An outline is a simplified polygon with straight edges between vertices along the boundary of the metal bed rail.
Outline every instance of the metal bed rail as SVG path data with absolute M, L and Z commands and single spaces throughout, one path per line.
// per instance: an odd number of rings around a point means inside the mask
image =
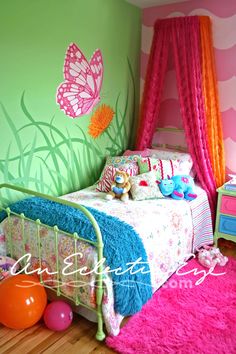
M 13 251 L 13 245 L 12 224 L 11 215 L 17 216 L 21 221 L 21 230 L 23 237 L 22 242 L 23 246 L 22 249 L 25 249 L 26 238 L 25 237 L 25 221 L 30 221 L 36 225 L 36 233 L 38 249 L 38 255 L 39 267 L 41 270 L 42 262 L 42 252 L 40 242 L 40 228 L 43 227 L 54 232 L 54 236 L 56 259 L 56 270 L 58 285 L 59 283 L 59 266 L 58 243 L 58 234 L 60 233 L 72 238 L 74 243 L 74 254 L 78 253 L 77 246 L 78 241 L 82 241 L 92 244 L 97 250 L 98 260 L 98 264 L 96 278 L 96 307 L 95 309 L 81 302 L 77 293 L 75 299 L 68 296 L 61 292 L 60 286 L 54 287 L 44 283 L 41 271 L 40 274 L 40 281 L 44 287 L 48 288 L 56 292 L 57 296 L 62 296 L 74 302 L 76 306 L 80 305 L 96 313 L 98 322 L 98 326 L 96 336 L 97 340 L 101 341 L 105 338 L 105 334 L 103 330 L 102 300 L 103 298 L 103 277 L 102 273 L 103 269 L 103 241 L 101 232 L 98 224 L 93 216 L 84 206 L 52 196 L 18 186 L 5 183 L 0 185 L 0 191 L 4 188 L 32 196 L 40 197 L 54 202 L 75 208 L 79 210 L 88 218 L 92 225 L 96 235 L 96 242 L 85 239 L 79 236 L 76 232 L 72 234 L 59 229 L 57 225 L 51 226 L 41 223 L 40 219 L 33 220 L 25 216 L 23 213 L 19 214 L 12 211 L 7 207 L 2 206 L 1 195 L 0 196 L 0 210 L 4 210 L 6 212 L 9 232 L 9 235 L 6 235 L 7 240 L 6 241 L 11 258 L 14 256 Z M 77 272 L 74 272 L 74 280 L 76 285 L 77 279 Z M 75 256 L 76 261 L 75 263 L 77 266 L 77 257 Z

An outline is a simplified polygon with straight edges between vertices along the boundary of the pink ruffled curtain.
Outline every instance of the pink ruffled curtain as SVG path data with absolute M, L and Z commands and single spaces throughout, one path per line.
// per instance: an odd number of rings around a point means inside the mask
M 161 35 L 155 30 L 150 54 L 145 83 L 141 111 L 142 115 L 141 116 L 137 144 L 141 150 L 142 149 L 151 145 L 152 138 L 157 124 L 157 120 L 159 112 L 162 93 L 167 66 L 169 47 L 170 38 L 168 32 L 168 28 L 162 27 Z
M 158 20 L 155 25 L 153 43 L 148 68 L 141 111 L 141 117 L 138 134 L 137 145 L 137 149 L 142 149 L 151 146 L 151 142 L 157 123 L 161 97 L 170 44 L 173 50 L 181 112 L 189 151 L 192 157 L 198 180 L 207 193 L 212 213 L 212 219 L 215 220 L 216 192 L 216 185 L 211 165 L 206 130 L 206 117 L 204 107 L 204 103 L 201 71 L 200 28 L 199 19 L 195 16 Z

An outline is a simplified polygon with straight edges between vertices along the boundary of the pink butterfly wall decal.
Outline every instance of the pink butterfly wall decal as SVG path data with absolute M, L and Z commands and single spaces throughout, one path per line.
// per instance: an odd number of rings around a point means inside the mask
M 57 90 L 56 100 L 59 105 L 61 110 L 63 110 L 65 114 L 72 118 L 75 118 L 90 113 L 100 100 L 100 94 L 103 78 L 103 60 L 101 51 L 98 49 L 94 52 L 89 63 L 86 59 L 82 52 L 75 43 L 71 43 L 68 48 L 66 54 L 64 66 L 64 77 L 65 81 L 61 83 Z

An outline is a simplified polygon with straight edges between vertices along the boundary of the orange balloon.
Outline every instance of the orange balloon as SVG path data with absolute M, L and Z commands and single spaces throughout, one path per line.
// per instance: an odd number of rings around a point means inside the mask
M 40 320 L 47 304 L 47 296 L 44 288 L 35 276 L 20 274 L 7 278 L 0 283 L 0 322 L 7 327 L 14 329 L 24 329 L 32 326 Z

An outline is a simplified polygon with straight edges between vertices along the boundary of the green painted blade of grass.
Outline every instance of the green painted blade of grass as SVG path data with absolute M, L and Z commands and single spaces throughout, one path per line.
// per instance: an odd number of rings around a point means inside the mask
M 119 112 L 119 113 L 121 117 L 121 122 L 119 127 L 119 131 L 122 137 L 122 143 L 123 151 L 127 144 L 128 138 L 128 134 L 126 128 L 126 124 L 124 124 L 128 121 L 127 117 L 127 113 L 129 100 L 129 86 L 128 84 L 126 95 L 126 99 L 125 103 L 124 112 L 122 113 L 120 109 Z M 118 113 L 117 111 L 117 115 L 118 117 Z M 131 127 L 132 129 L 132 124 Z
M 0 206 L 4 208 L 5 208 L 11 204 L 11 201 L 10 203 L 9 198 L 5 198 L 3 194 L 4 193 L 6 193 L 1 191 L 0 192 Z
M 127 119 L 127 111 L 129 99 L 129 89 L 127 88 L 126 98 L 124 111 L 122 115 L 117 105 L 116 108 L 116 118 L 119 125 L 118 134 L 119 137 L 121 142 L 122 149 L 124 150 L 124 134 L 126 134 L 126 132 L 124 128 L 125 124 L 125 122 Z M 121 121 L 119 124 L 119 113 L 121 117 Z
M 79 167 L 79 171 L 80 171 L 78 175 L 76 176 L 78 177 L 77 182 L 77 190 L 81 189 L 81 180 L 82 180 L 84 175 L 83 172 L 83 168 L 81 158 L 80 156 L 81 152 L 81 151 L 78 147 L 77 150 L 77 154 L 76 152 L 77 162 Z
M 94 169 L 94 159 L 96 155 L 96 153 L 95 149 L 91 140 L 89 141 L 84 132 L 81 128 L 77 126 L 81 132 L 83 136 L 85 143 L 86 147 L 89 146 L 90 146 L 90 149 L 88 149 L 87 147 L 86 151 L 85 156 L 84 156 L 87 162 L 87 170 L 90 178 L 94 180 L 96 179 L 96 175 Z M 93 162 L 92 160 L 90 150 L 91 149 L 92 150 Z
M 18 177 L 16 178 L 10 182 L 13 184 L 18 185 L 24 185 L 24 177 Z M 29 183 L 33 184 L 31 185 L 36 185 L 36 183 L 41 184 L 41 180 L 40 179 L 36 179 L 36 177 L 30 177 L 29 179 Z M 50 193 L 51 195 L 55 195 L 55 190 L 52 189 L 51 186 L 45 183 L 44 184 L 45 188 L 47 188 L 49 194 Z
M 120 153 L 117 149 L 112 148 L 114 147 L 109 148 L 111 147 L 106 147 L 106 149 L 109 153 L 109 155 L 114 156 Z
M 73 189 L 74 190 L 78 189 L 78 184 L 77 182 L 79 178 L 80 172 L 80 167 L 78 163 L 78 159 L 75 153 L 73 145 L 71 142 L 69 132 L 67 132 L 68 134 L 69 142 L 70 150 L 69 148 L 70 156 L 69 155 L 70 163 L 70 179 L 72 183 Z
M 27 109 L 24 100 L 24 91 L 21 98 L 21 108 L 25 115 L 40 132 L 44 138 L 47 146 L 48 146 L 52 160 L 54 164 L 55 169 L 59 171 L 59 165 L 56 154 L 55 155 L 54 149 L 47 135 L 42 128 L 40 124 L 42 122 L 36 122 L 31 115 Z M 60 177 L 58 175 L 57 180 L 57 182 L 58 190 L 62 190 L 62 185 Z M 48 128 L 50 129 L 50 125 L 49 123 L 45 123 Z
M 59 147 L 65 144 L 68 144 L 68 140 L 61 132 L 61 131 L 54 126 L 51 125 L 51 129 L 61 137 L 62 141 L 61 141 L 54 146 L 57 148 L 61 148 Z M 82 139 L 78 138 L 71 138 L 71 141 L 77 143 L 84 144 L 84 142 Z M 31 126 L 34 126 L 35 124 L 30 123 L 26 125 L 25 125 L 19 129 L 19 131 Z M 103 156 L 100 150 L 100 148 L 96 148 L 96 154 L 102 158 Z M 42 126 L 48 127 L 48 123 L 43 122 L 39 122 L 41 127 L 44 127 Z M 91 149 L 91 146 L 89 146 L 87 147 Z M 45 149 L 46 148 L 42 149 L 45 150 Z
M 38 176 L 38 171 L 35 172 L 35 187 L 36 189 L 34 190 L 41 192 L 41 193 L 48 193 L 48 191 L 46 192 L 45 189 L 44 181 L 43 172 L 41 164 L 40 163 L 39 172 L 39 179 Z
M 88 164 L 88 167 L 90 174 L 92 170 L 92 163 L 91 158 L 90 149 L 86 149 L 86 160 Z M 91 145 L 91 142 L 89 142 L 84 132 L 81 127 L 77 125 L 78 130 L 79 129 L 83 136 L 85 143 L 86 146 Z
M 74 191 L 73 175 L 73 171 L 71 167 L 71 164 L 70 155 L 68 151 L 66 151 L 66 155 L 68 163 L 68 166 L 66 171 L 67 175 L 66 180 L 67 178 L 67 187 L 70 191 Z
M 123 131 L 123 146 L 125 146 L 126 147 L 128 142 L 129 136 L 128 131 L 127 131 L 125 122 L 127 121 L 126 116 L 122 114 L 121 110 L 120 112 L 120 116 L 122 117 L 122 127 L 121 127 Z M 130 129 L 128 129 L 129 131 L 130 134 Z
M 26 173 L 26 168 L 24 160 L 24 153 L 23 155 L 24 150 L 22 145 L 20 137 L 14 124 L 12 120 L 6 110 L 2 103 L 0 103 L 1 106 L 6 120 L 14 136 L 17 146 L 19 150 L 20 157 L 19 164 L 19 169 L 18 169 L 21 175 L 21 165 L 22 163 L 23 175 Z
M 83 182 L 86 178 L 86 174 L 85 176 L 84 171 L 83 165 L 82 163 L 80 153 L 81 155 L 81 151 L 78 150 L 78 162 L 81 167 L 81 169 L 79 177 L 79 188 L 82 188 L 83 186 Z
M 41 186 L 38 181 L 38 174 L 36 169 L 35 176 L 35 187 L 36 189 L 35 190 L 39 192 L 40 192 L 44 193 L 43 192 L 41 188 Z
M 109 132 L 107 128 L 104 132 L 104 134 L 106 134 L 112 143 L 112 147 L 117 146 L 118 150 L 118 151 L 122 152 L 123 148 L 122 147 L 119 143 L 115 141 Z
M 30 154 L 30 150 L 26 152 L 26 151 L 23 152 L 23 155 L 18 155 L 13 157 L 9 157 L 9 162 L 17 161 L 18 160 L 23 156 L 25 157 L 29 155 Z M 42 152 L 46 152 L 48 151 L 48 147 L 47 146 L 43 146 L 41 147 L 35 148 L 35 153 Z M 0 159 L 0 161 L 1 163 L 5 161 L 5 159 Z M 28 145 L 23 149 L 25 150 L 26 148 Z
M 54 118 L 55 120 L 55 116 L 54 114 L 50 121 L 50 135 L 52 140 L 55 146 L 56 142 L 55 138 L 53 134 L 53 130 L 52 127 L 54 127 L 53 124 Z
M 41 164 L 40 165 L 39 173 L 40 175 L 40 181 L 42 181 L 41 187 L 40 190 L 43 194 L 45 191 L 44 177 L 43 170 Z M 47 192 L 48 194 L 48 191 Z
M 78 143 L 82 145 L 86 144 L 85 143 L 83 139 L 77 138 L 72 138 L 70 139 L 72 143 Z M 68 139 L 66 139 L 58 143 L 57 144 L 54 148 L 58 149 L 59 148 L 63 145 L 66 144 L 68 144 Z M 103 156 L 99 149 L 96 149 L 97 154 L 102 158 Z M 88 145 L 87 148 L 92 149 L 91 146 Z
M 38 158 L 42 161 L 46 168 L 51 178 L 56 191 L 57 195 L 62 195 L 62 182 L 61 182 L 63 179 L 65 183 L 66 181 L 66 180 L 58 171 L 54 170 L 51 169 L 43 158 L 39 156 L 36 157 Z M 57 182 L 60 178 L 60 184 L 57 183 Z M 56 180 L 54 176 L 54 174 L 57 178 Z
M 9 158 L 11 146 L 11 144 L 9 144 L 5 158 L 4 171 L 4 181 L 12 183 L 13 179 L 14 181 L 14 176 L 10 174 L 9 162 Z M 5 192 L 6 194 L 8 199 L 11 200 L 12 198 L 12 194 L 10 190 L 8 189 L 7 188 Z M 10 176 L 10 180 L 9 178 Z
M 103 161 L 104 159 L 104 153 L 100 146 L 97 142 L 95 138 L 94 140 L 93 138 L 91 146 L 93 150 L 94 153 L 97 157 L 98 158 Z M 97 151 L 100 151 L 100 154 L 97 154 Z
M 50 135 L 54 145 L 55 151 L 58 155 L 63 163 L 65 167 L 66 170 L 67 168 L 68 163 L 66 158 L 62 152 L 60 148 L 58 150 L 57 145 L 57 144 L 56 140 L 54 136 L 55 131 L 55 127 L 53 126 L 53 122 L 54 118 L 53 116 L 50 122 Z M 62 141 L 65 141 L 65 143 L 68 147 L 69 149 L 69 144 L 65 135 L 61 133 L 60 135 L 60 139 L 61 137 Z M 56 131 L 57 133 L 57 130 Z M 46 158 L 47 160 L 47 157 Z
M 4 181 L 7 182 L 8 182 L 15 178 L 14 177 L 13 174 L 10 173 L 10 169 L 9 158 L 11 147 L 11 142 L 8 147 L 6 155 L 3 163 L 0 164 L 0 168 L 3 175 Z
M 28 158 L 26 162 L 26 170 L 27 172 L 25 176 L 24 175 L 25 179 L 25 185 L 28 186 L 28 180 L 30 176 L 30 173 L 32 164 L 35 151 L 36 141 L 37 141 L 37 137 L 36 132 L 32 143 L 32 144 L 31 148 L 30 153 L 28 156 Z
M 129 146 L 132 147 L 133 147 L 134 140 L 135 136 L 134 131 L 135 133 L 136 123 L 135 125 L 136 117 L 136 106 L 135 101 L 136 97 L 135 82 L 134 76 L 131 64 L 129 58 L 127 57 L 128 66 L 130 75 L 131 76 L 131 80 L 133 91 L 132 89 L 133 97 L 133 103 L 132 107 L 133 107 L 132 111 L 133 117 L 131 121 L 130 120 L 130 125 L 131 129 L 133 126 L 133 132 L 131 132 L 129 142 Z
M 7 183 L 8 182 L 12 182 L 10 181 L 14 180 L 14 176 L 10 173 L 8 166 L 9 160 L 8 161 L 7 157 L 9 153 L 8 151 L 6 158 L 6 163 L 0 163 L 0 170 L 2 174 L 3 180 L 3 181 Z M 11 201 L 11 194 L 9 190 L 7 188 L 4 193 L 7 194 L 7 201 L 10 198 Z M 5 200 L 5 197 L 1 196 L 0 201 Z M 10 146 L 9 145 L 8 150 L 10 150 Z
M 99 171 L 100 171 L 100 167 L 102 163 L 103 158 L 102 158 L 96 154 L 96 150 L 94 145 L 95 143 L 95 141 L 93 141 L 92 140 L 91 145 L 93 151 L 94 163 L 95 179 L 95 181 L 98 177 Z
M 120 141 L 121 146 L 123 142 L 123 138 L 121 133 L 119 120 L 118 113 L 119 101 L 121 93 L 118 93 L 118 94 L 115 105 L 115 120 L 116 126 L 117 130 L 116 128 L 117 139 L 119 139 Z

